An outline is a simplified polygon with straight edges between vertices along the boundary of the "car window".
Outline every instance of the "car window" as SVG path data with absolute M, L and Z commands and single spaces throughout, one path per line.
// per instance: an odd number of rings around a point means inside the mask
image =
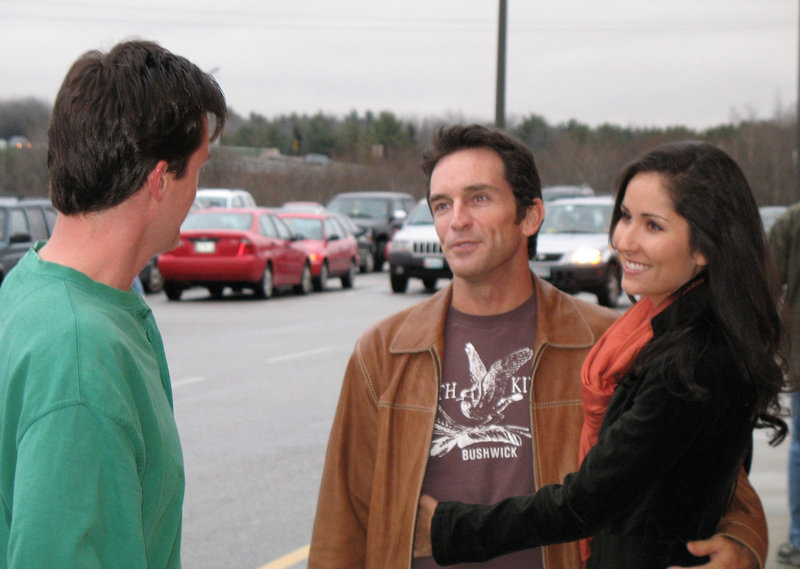
M 57 215 L 56 210 L 51 206 L 44 206 L 44 212 L 48 228 L 48 235 L 51 234 L 54 227 Z M 0 227 L 2 227 L 2 224 L 0 224 Z
M 434 223 L 434 222 L 430 208 L 426 202 L 419 203 L 410 214 L 407 223 L 409 225 L 429 225 Z
M 20 233 L 30 233 L 27 219 L 22 209 L 16 208 L 10 210 L 9 238 Z
M 219 212 L 207 213 L 198 212 L 189 214 L 181 228 L 186 230 L 207 229 L 249 230 L 252 225 L 253 219 L 253 215 L 248 213 Z
M 330 220 L 337 229 L 340 235 L 344 237 L 348 237 L 353 235 L 351 228 L 345 223 L 343 219 L 337 218 L 329 218 Z
M 278 233 L 272 220 L 272 216 L 268 215 L 262 215 L 260 218 L 261 233 L 269 237 L 276 238 L 278 237 Z
M 34 241 L 45 240 L 49 237 L 49 233 L 43 211 L 38 207 L 30 207 L 25 208 L 30 226 L 31 237 Z
M 547 209 L 545 219 L 540 230 L 543 233 L 606 233 L 609 227 L 613 206 L 605 204 L 563 204 L 551 203 Z
M 285 224 L 283 220 L 279 218 L 274 216 L 270 216 L 276 227 L 278 235 L 281 239 L 288 240 L 292 239 L 292 233 L 288 226 Z
M 335 200 L 329 205 L 328 209 L 334 212 L 341 213 L 355 219 L 363 218 L 372 219 L 388 219 L 389 215 L 390 200 L 382 198 L 343 198 Z
M 227 207 L 228 203 L 226 197 L 216 196 L 199 196 L 195 199 L 205 208 L 220 207 Z
M 332 218 L 326 218 L 324 223 L 325 227 L 325 233 L 328 239 L 337 238 L 343 238 L 343 230 L 336 221 Z
M 321 220 L 314 218 L 284 217 L 283 220 L 291 229 L 295 235 L 301 235 L 304 239 L 321 240 L 323 239 L 323 229 Z

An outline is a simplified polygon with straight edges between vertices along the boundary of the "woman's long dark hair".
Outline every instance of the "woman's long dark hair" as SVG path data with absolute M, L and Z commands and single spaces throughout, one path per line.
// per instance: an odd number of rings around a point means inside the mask
M 676 212 L 689 223 L 690 248 L 703 254 L 709 262 L 701 277 L 707 282 L 706 309 L 696 310 L 687 305 L 692 294 L 682 301 L 682 290 L 675 294 L 674 310 L 679 316 L 671 322 L 666 333 L 655 339 L 638 356 L 632 371 L 654 365 L 662 366 L 666 377 L 676 377 L 691 393 L 700 394 L 705 390 L 695 383 L 692 371 L 703 347 L 702 342 L 687 342 L 687 335 L 705 327 L 699 320 L 711 316 L 715 327 L 720 330 L 735 364 L 754 394 L 754 427 L 774 429 L 770 444 L 778 444 L 787 432 L 778 397 L 785 383 L 779 350 L 781 324 L 777 303 L 778 293 L 768 247 L 756 203 L 746 178 L 736 163 L 723 151 L 709 144 L 700 142 L 681 142 L 659 146 L 627 166 L 620 177 L 610 231 L 611 236 L 621 216 L 621 206 L 628 184 L 637 174 L 646 172 L 657 173 L 670 195 Z

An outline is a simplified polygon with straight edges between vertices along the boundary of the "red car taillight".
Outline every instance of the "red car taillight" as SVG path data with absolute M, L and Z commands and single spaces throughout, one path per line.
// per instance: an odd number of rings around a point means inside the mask
M 247 254 L 254 254 L 255 250 L 252 242 L 245 238 L 241 240 L 236 253 L 237 256 L 241 256 Z

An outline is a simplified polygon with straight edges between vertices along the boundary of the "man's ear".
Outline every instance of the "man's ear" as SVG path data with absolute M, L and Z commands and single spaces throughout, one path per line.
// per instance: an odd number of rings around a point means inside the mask
M 168 177 L 166 175 L 168 166 L 167 162 L 162 160 L 158 162 L 154 169 L 149 173 L 147 181 L 149 192 L 155 200 L 160 201 L 162 200 L 167 188 L 169 181 Z
M 545 217 L 545 211 L 543 201 L 538 198 L 533 200 L 533 203 L 527 208 L 525 217 L 522 221 L 526 235 L 530 236 L 537 233 Z

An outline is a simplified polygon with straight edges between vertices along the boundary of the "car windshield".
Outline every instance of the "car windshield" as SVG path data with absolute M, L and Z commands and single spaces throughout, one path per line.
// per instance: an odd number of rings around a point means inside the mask
M 374 219 L 387 219 L 389 216 L 389 201 L 381 198 L 343 198 L 332 201 L 328 206 L 328 210 L 331 211 L 344 214 L 355 219 L 361 218 Z
M 253 215 L 248 213 L 218 212 L 197 212 L 195 213 L 190 213 L 182 225 L 182 229 L 186 230 L 209 229 L 242 230 L 249 230 L 252 224 L 253 219 Z
M 411 213 L 408 218 L 407 225 L 429 225 L 434 223 L 430 208 L 426 202 L 418 204 Z
M 551 203 L 546 206 L 545 218 L 539 233 L 608 233 L 613 206 L 609 204 L 565 204 Z
M 301 236 L 305 239 L 322 240 L 323 238 L 322 227 L 322 221 L 314 218 L 285 217 L 281 218 L 287 223 L 295 234 Z
M 224 196 L 212 196 L 207 195 L 203 196 L 197 196 L 196 201 L 200 203 L 201 206 L 205 208 L 222 207 L 226 207 L 228 204 L 228 198 Z

